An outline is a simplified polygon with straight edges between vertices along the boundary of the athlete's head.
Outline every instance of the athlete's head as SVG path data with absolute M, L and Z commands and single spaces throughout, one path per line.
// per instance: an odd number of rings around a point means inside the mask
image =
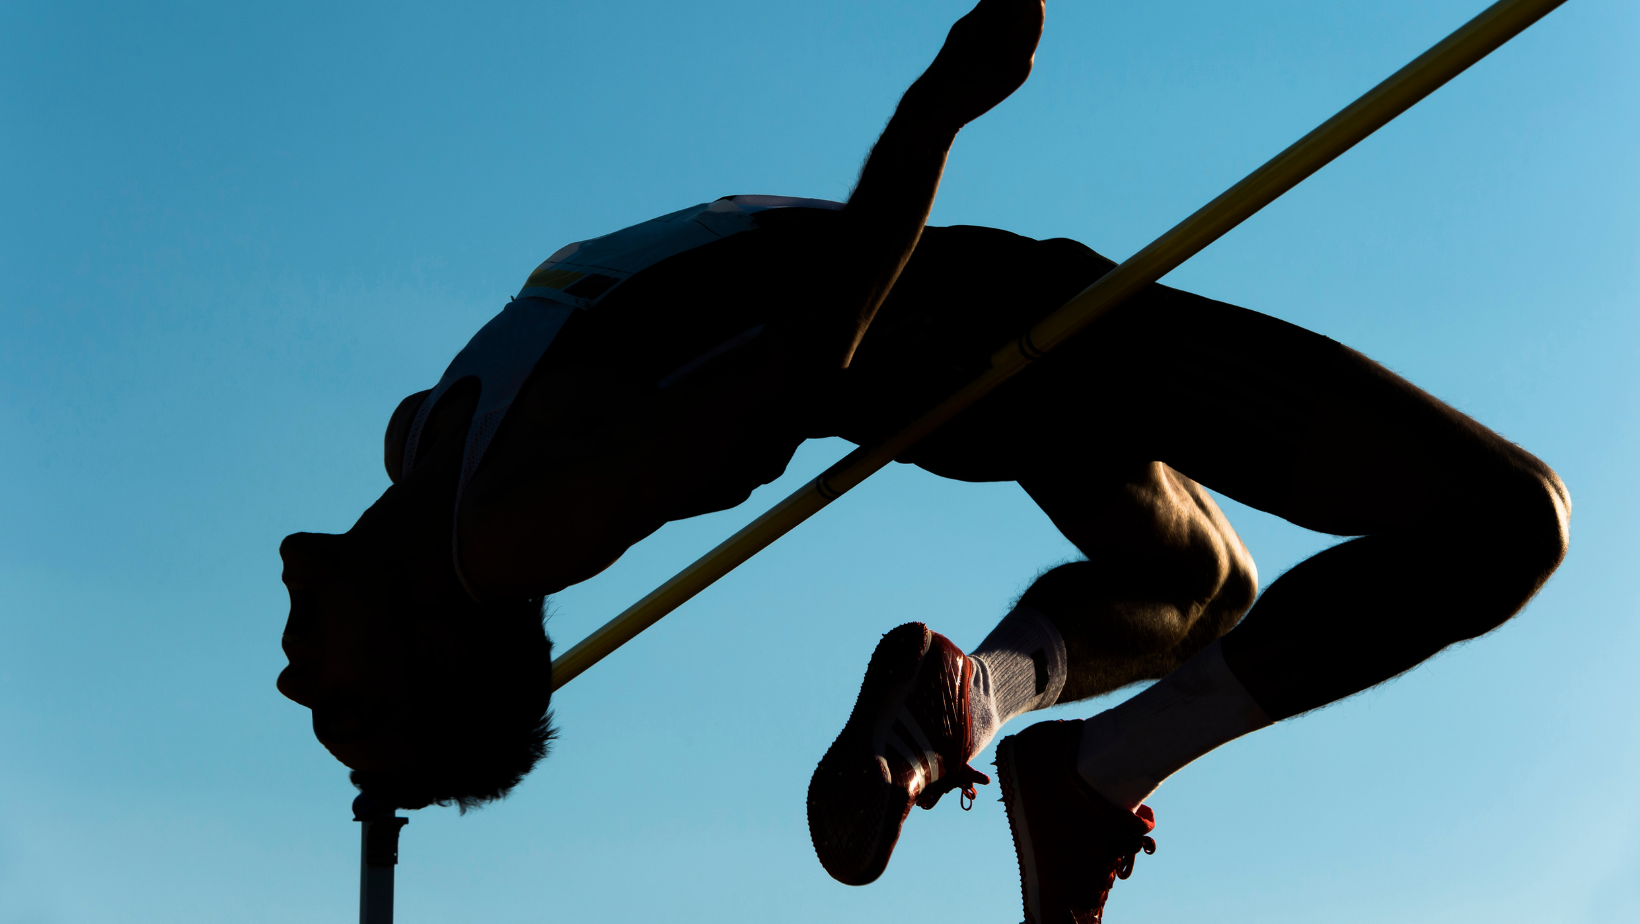
M 542 599 L 481 605 L 447 582 L 404 579 L 405 564 L 385 561 L 353 536 L 300 533 L 287 537 L 280 547 L 291 608 L 282 644 L 290 663 L 277 682 L 283 695 L 313 710 L 313 732 L 329 751 L 353 770 L 352 779 L 360 788 L 409 810 L 432 804 L 455 804 L 464 809 L 504 796 L 544 754 L 550 739 L 550 643 L 543 629 Z

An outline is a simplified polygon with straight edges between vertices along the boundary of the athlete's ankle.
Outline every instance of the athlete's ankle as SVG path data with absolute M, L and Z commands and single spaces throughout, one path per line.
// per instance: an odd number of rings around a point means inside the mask
M 1077 763 L 1079 774 L 1096 791 L 1114 803 L 1132 811 L 1171 774 L 1226 742 L 1271 724 L 1271 720 L 1247 692 L 1225 662 L 1217 640 L 1172 673 L 1129 700 L 1084 721 Z
M 974 742 L 970 759 L 984 749 L 1008 720 L 1023 713 L 1053 705 L 1064 686 L 1067 674 L 1065 644 L 1058 630 L 1048 618 L 1036 610 L 1022 606 L 1012 610 L 969 656 L 975 663 L 975 673 L 969 699 L 970 719 Z

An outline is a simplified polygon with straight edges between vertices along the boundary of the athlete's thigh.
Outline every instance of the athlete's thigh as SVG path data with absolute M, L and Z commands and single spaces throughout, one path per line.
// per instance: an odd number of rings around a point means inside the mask
M 1199 483 L 1256 508 L 1284 515 L 1295 467 L 1326 395 L 1334 390 L 1347 352 L 1333 340 L 1266 315 L 1164 286 L 1152 285 L 1034 365 L 994 412 L 1028 425 L 1034 453 L 1064 459 L 1114 454 L 1162 461 Z
M 833 433 L 861 444 L 887 437 L 987 369 L 991 355 L 1115 265 L 1080 243 L 1064 239 L 1039 241 L 995 229 L 971 226 L 927 227 L 914 254 L 861 343 L 826 422 Z M 1016 480 L 1029 456 L 1000 423 L 994 407 L 1011 403 L 997 396 L 992 410 L 966 413 L 926 439 L 902 458 L 944 477 L 970 481 Z
M 1158 285 L 1149 288 L 1043 360 L 1000 397 L 990 429 L 1009 421 L 1030 431 L 1031 452 L 1063 459 L 1112 452 L 1160 460 L 1211 489 L 1309 528 L 1341 535 L 1378 533 L 1454 516 L 1478 516 L 1500 496 L 1542 496 L 1544 485 L 1559 485 L 1551 470 L 1526 452 L 1366 357 L 1318 334 L 1246 309 Z
M 1439 523 L 1489 531 L 1487 523 L 1498 522 L 1508 530 L 1543 523 L 1551 533 L 1563 528 L 1570 502 L 1564 486 L 1551 468 L 1532 454 L 1363 355 L 1343 347 L 1329 388 L 1317 403 L 1311 425 L 1296 457 L 1281 514 L 1301 526 L 1342 535 L 1360 535 Z
M 1564 488 L 1543 462 L 1366 357 L 1323 336 L 1254 311 L 1153 284 L 932 435 L 901 457 L 940 475 L 966 480 L 1020 480 L 1042 471 L 1085 470 L 1089 479 L 1106 480 L 1112 467 L 1159 460 L 1216 491 L 1304 526 L 1345 536 L 1381 532 L 1438 517 L 1475 515 L 1502 494 L 1564 497 Z M 883 437 L 982 371 L 992 352 L 1110 269 L 1112 263 L 1071 240 L 1036 241 L 991 228 L 931 228 L 861 347 L 839 433 L 858 442 Z

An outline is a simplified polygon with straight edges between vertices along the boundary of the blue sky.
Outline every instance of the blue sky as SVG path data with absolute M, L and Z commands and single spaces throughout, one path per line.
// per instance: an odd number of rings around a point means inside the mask
M 556 247 L 720 195 L 748 192 L 842 198 L 875 135 L 964 2 L 766 2 L 110 4 L 17 1 L 0 5 L 0 538 L 0 923 L 354 921 L 357 845 L 344 770 L 310 738 L 307 712 L 274 692 L 285 606 L 275 547 L 291 530 L 342 530 L 383 489 L 380 432 L 399 397 L 433 384 L 452 355 Z M 1614 921 L 1640 918 L 1640 628 L 1635 620 L 1640 386 L 1640 8 L 1620 0 L 1575 0 L 1168 277 L 1170 283 L 1270 313 L 1352 344 L 1545 458 L 1574 494 L 1573 551 L 1559 575 L 1518 620 L 1380 689 L 1225 747 L 1175 777 L 1154 797 L 1161 846 L 1113 896 L 1111 921 Z M 404 837 L 400 921 L 1019 920 L 1018 879 L 999 804 L 916 813 L 885 878 L 858 890 L 827 879 L 809 850 L 801 805 L 810 769 L 844 719 L 877 634 L 917 618 L 971 647 L 1038 570 L 1075 554 L 1016 487 L 959 485 L 894 465 L 560 693 L 558 750 L 508 802 L 473 814 L 415 812 Z M 1480 10 L 1475 0 L 1054 3 L 1031 83 L 959 138 L 933 219 L 1078 240 L 1123 258 Z M 787 476 L 741 509 L 667 527 L 603 575 L 554 599 L 553 637 L 571 643 L 846 450 L 836 442 L 806 445 Z M 1329 539 L 1227 503 L 1268 581 Z

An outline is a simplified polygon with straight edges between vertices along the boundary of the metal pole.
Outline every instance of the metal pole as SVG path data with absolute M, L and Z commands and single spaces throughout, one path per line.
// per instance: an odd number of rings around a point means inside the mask
M 360 924 L 393 924 L 394 868 L 398 861 L 398 845 L 400 830 L 409 820 L 396 815 L 396 806 L 381 802 L 362 794 L 353 801 L 354 820 L 361 823 Z
M 564 653 L 552 665 L 554 689 L 562 686 L 870 475 L 1048 351 L 1183 262 L 1560 5 L 1565 0 L 1500 0 L 1100 279 L 1021 337 L 994 353 L 989 370 L 884 443 L 857 449 Z

